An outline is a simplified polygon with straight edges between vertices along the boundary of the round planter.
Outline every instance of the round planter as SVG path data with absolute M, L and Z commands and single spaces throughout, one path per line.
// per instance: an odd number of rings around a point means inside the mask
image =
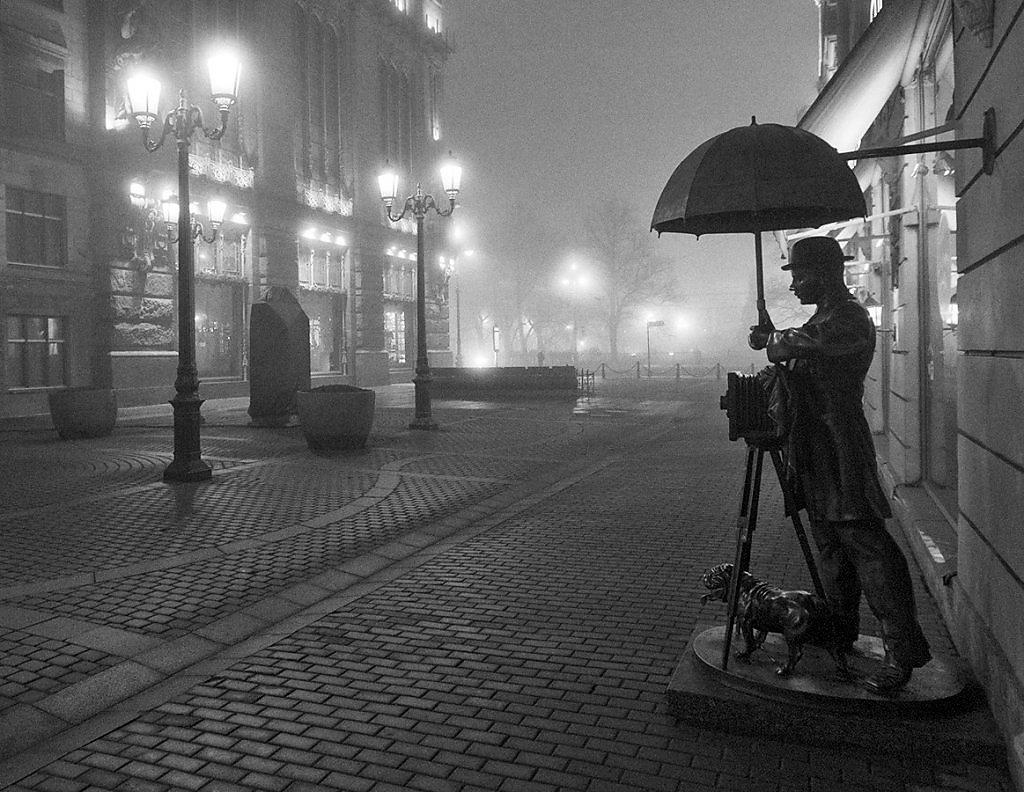
M 116 423 L 117 411 L 116 393 L 110 388 L 74 387 L 63 390 L 50 392 L 48 396 L 50 414 L 53 424 L 61 439 L 70 440 L 105 436 L 111 433 Z
M 299 421 L 308 445 L 315 452 L 327 452 L 364 447 L 371 430 L 374 416 L 375 394 L 374 390 L 345 385 L 327 385 L 296 393 L 296 403 Z

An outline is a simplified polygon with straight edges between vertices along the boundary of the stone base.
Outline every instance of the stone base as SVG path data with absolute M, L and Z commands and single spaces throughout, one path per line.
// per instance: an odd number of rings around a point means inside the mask
M 807 647 L 794 675 L 780 678 L 773 657 L 782 662 L 787 654 L 781 636 L 770 634 L 764 645 L 748 662 L 730 657 L 725 671 L 721 667 L 725 628 L 721 626 L 696 632 L 675 672 L 666 693 L 668 712 L 678 719 L 706 728 L 748 735 L 825 746 L 853 746 L 894 755 L 923 750 L 989 764 L 1005 764 L 1006 747 L 981 694 L 959 669 L 937 658 L 915 672 L 908 685 L 894 695 L 883 697 L 867 692 L 856 679 L 847 682 L 837 677 L 834 664 L 827 652 L 816 647 Z M 850 665 L 856 676 L 866 676 L 883 655 L 880 640 L 862 635 L 856 645 L 858 654 Z M 733 652 L 744 644 L 733 640 Z

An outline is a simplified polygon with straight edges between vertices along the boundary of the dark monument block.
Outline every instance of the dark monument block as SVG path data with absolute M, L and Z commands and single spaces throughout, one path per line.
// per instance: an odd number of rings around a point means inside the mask
M 255 426 L 284 426 L 296 413 L 296 391 L 309 389 L 311 382 L 309 328 L 309 320 L 296 298 L 287 288 L 271 287 L 265 291 L 260 301 L 252 303 L 250 315 L 250 402 L 248 413 Z

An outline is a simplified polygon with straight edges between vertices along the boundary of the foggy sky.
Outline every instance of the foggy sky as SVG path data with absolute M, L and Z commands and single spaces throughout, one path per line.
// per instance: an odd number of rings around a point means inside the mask
M 498 223 L 512 201 L 536 206 L 573 240 L 581 231 L 586 210 L 603 196 L 617 192 L 634 205 L 644 232 L 664 184 L 678 163 L 705 139 L 752 120 L 793 125 L 814 96 L 817 65 L 817 8 L 810 0 L 445 0 L 445 14 L 456 48 L 445 69 L 446 119 L 444 140 L 465 167 L 461 215 L 475 230 L 479 247 L 487 246 L 487 225 Z M 734 303 L 742 299 L 734 293 L 753 290 L 753 240 L 747 235 L 705 236 L 699 242 L 689 235 L 662 235 L 657 251 L 676 257 L 695 283 L 700 282 L 709 299 Z M 778 270 L 778 251 L 765 245 L 765 270 Z M 498 261 L 503 253 L 494 249 L 489 253 Z

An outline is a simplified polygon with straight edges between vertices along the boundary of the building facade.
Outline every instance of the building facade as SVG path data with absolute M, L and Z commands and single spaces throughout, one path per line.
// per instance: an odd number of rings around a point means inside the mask
M 1015 307 L 1024 290 L 1024 182 L 1020 177 L 1024 146 L 1019 138 L 1024 112 L 1019 86 L 1024 78 L 1024 2 L 1013 0 L 816 0 L 821 22 L 820 93 L 798 124 L 824 138 L 842 152 L 928 144 L 932 150 L 850 160 L 867 198 L 868 218 L 827 227 L 852 257 L 846 281 L 875 316 L 880 343 L 867 388 L 866 407 L 877 439 L 880 467 L 899 522 L 959 649 L 987 691 L 989 703 L 1007 739 L 1011 769 L 1024 789 L 1024 636 L 1018 615 L 1024 610 L 1024 538 L 1017 524 L 1024 509 L 1024 325 Z M 959 140 L 964 148 L 941 146 Z
M 372 385 L 411 377 L 415 326 L 415 223 L 387 221 L 375 180 L 386 163 L 397 169 L 408 187 L 421 177 L 428 189 L 443 151 L 443 71 L 451 50 L 441 0 L 208 0 L 129 1 L 69 0 L 6 0 L 0 6 L 3 70 L 0 92 L 0 307 L 7 339 L 0 375 L 0 416 L 46 413 L 46 393 L 55 388 L 91 385 L 114 386 L 121 406 L 167 401 L 173 393 L 177 354 L 177 245 L 161 213 L 177 199 L 177 157 L 173 137 L 154 153 L 147 152 L 125 104 L 126 79 L 142 68 L 161 81 L 160 119 L 182 99 L 201 108 L 207 127 L 219 123 L 204 70 L 210 48 L 227 43 L 242 59 L 240 90 L 223 138 L 213 141 L 197 131 L 189 151 L 190 206 L 209 238 L 208 202 L 215 197 L 228 207 L 215 241 L 195 240 L 196 358 L 204 397 L 248 394 L 248 307 L 273 286 L 294 293 L 310 321 L 310 364 L 314 384 L 345 382 Z M 429 348 L 439 364 L 449 363 L 446 302 L 441 289 L 428 287 Z

